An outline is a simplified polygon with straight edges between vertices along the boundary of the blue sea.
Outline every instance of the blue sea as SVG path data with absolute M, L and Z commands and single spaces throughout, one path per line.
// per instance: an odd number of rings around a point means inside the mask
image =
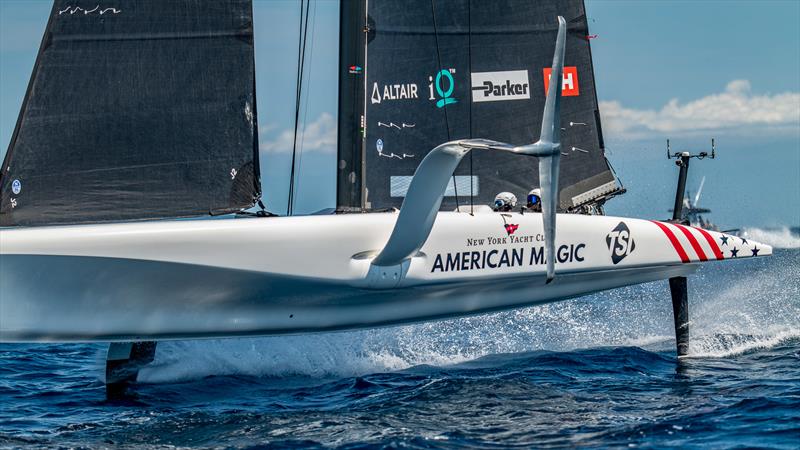
M 639 285 L 554 304 L 475 317 L 385 329 L 301 336 L 159 343 L 155 362 L 140 374 L 141 382 L 124 397 L 107 400 L 102 380 L 105 345 L 0 345 L 0 447 L 127 448 L 378 447 L 401 448 L 624 447 L 800 448 L 800 238 L 789 230 L 751 230 L 751 237 L 778 246 L 773 257 L 705 265 L 690 280 L 691 357 L 676 360 L 671 305 L 666 281 Z

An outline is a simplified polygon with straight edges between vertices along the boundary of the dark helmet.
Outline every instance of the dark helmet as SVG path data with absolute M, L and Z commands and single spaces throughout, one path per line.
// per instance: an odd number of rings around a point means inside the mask
M 527 206 L 530 208 L 534 206 L 541 205 L 541 188 L 535 188 L 528 193 L 527 200 Z

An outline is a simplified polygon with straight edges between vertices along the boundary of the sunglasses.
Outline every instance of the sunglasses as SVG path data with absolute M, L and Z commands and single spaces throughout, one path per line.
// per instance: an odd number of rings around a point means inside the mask
M 532 195 L 528 195 L 527 199 L 528 203 L 533 204 L 535 204 L 539 202 L 540 201 L 540 197 L 534 194 L 530 194 Z

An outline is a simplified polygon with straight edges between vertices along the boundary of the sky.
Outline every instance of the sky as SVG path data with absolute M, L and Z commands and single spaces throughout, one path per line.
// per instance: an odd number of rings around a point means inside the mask
M 724 228 L 800 226 L 800 1 L 678 1 L 586 0 L 592 43 L 596 82 L 608 157 L 629 193 L 608 203 L 607 214 L 664 219 L 673 202 L 678 168 L 665 158 L 665 139 L 671 139 L 673 150 L 707 151 L 712 137 L 716 138 L 718 159 L 691 162 L 689 188 L 695 190 L 704 176 L 706 180 L 700 204 L 713 210 L 710 218 Z M 298 0 L 258 0 L 254 2 L 259 133 L 264 200 L 270 210 L 285 212 L 291 156 L 299 8 Z M 334 0 L 313 0 L 302 113 L 303 142 L 299 159 L 296 212 L 311 212 L 335 205 L 335 189 L 338 38 L 338 2 Z M 0 156 L 4 155 L 15 124 L 51 5 L 48 0 L 0 0 Z

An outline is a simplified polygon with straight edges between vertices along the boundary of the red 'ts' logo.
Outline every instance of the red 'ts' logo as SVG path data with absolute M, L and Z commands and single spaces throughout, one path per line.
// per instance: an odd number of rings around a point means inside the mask
M 579 89 L 577 67 L 572 66 L 570 67 L 564 67 L 562 74 L 563 78 L 562 83 L 562 96 L 579 96 Z M 552 68 L 543 68 L 545 94 L 547 94 Z
M 519 227 L 519 225 L 517 224 L 505 224 L 504 226 L 506 231 L 508 235 L 512 235 Z

